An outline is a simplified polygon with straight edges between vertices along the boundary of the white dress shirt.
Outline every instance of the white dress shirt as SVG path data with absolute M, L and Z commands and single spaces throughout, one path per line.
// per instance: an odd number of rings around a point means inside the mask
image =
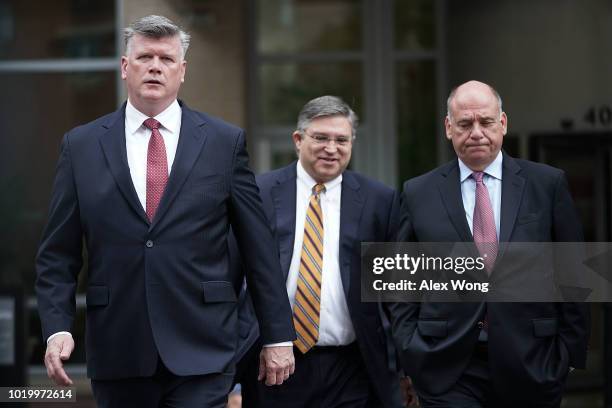
M 152 131 L 144 126 L 143 123 L 149 117 L 139 111 L 128 100 L 125 113 L 125 131 L 127 159 L 133 184 L 143 209 L 146 209 L 146 183 L 148 146 Z M 182 111 L 176 99 L 162 112 L 154 117 L 161 125 L 159 129 L 164 141 L 167 156 L 168 172 L 170 174 L 176 153 L 180 132 L 182 115 Z
M 319 337 L 316 345 L 323 346 L 332 346 L 347 345 L 353 342 L 356 337 L 350 317 L 341 279 L 339 256 L 341 192 L 342 175 L 324 184 L 326 189 L 320 196 L 323 219 L 324 232 L 320 314 Z M 286 283 L 288 296 L 293 310 L 303 242 L 306 213 L 313 187 L 317 183 L 304 169 L 299 160 L 297 164 L 296 197 L 296 213 L 295 236 L 292 259 Z
M 500 150 L 494 161 L 487 166 L 484 170 L 483 184 L 487 187 L 492 208 L 494 215 L 497 237 L 499 242 L 500 230 L 501 196 L 502 192 L 502 172 L 503 156 Z M 470 230 L 473 235 L 473 215 L 475 204 L 476 182 L 470 175 L 474 172 L 459 159 L 459 163 L 461 187 L 462 199 L 466 217 Z

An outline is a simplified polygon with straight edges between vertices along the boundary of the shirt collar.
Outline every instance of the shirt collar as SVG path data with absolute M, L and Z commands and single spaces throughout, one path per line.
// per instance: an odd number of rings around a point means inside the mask
M 487 175 L 495 178 L 502 181 L 502 173 L 503 155 L 500 149 L 496 158 L 485 168 L 483 172 Z M 460 178 L 461 184 L 468 178 L 469 178 L 474 171 L 469 168 L 461 159 L 458 159 L 460 172 Z
M 310 191 L 317 183 L 306 171 L 303 167 L 300 161 L 298 159 L 297 166 L 297 176 L 298 180 L 304 184 L 307 188 Z M 324 183 L 326 193 L 332 189 L 341 184 L 343 175 L 341 173 L 340 175 L 328 182 Z
M 176 99 L 163 111 L 153 118 L 159 121 L 164 129 L 174 134 L 178 134 L 180 132 L 181 112 L 182 114 L 181 108 Z M 126 118 L 126 129 L 130 134 L 134 134 L 143 124 L 143 123 L 148 117 L 134 107 L 128 98 L 125 112 Z

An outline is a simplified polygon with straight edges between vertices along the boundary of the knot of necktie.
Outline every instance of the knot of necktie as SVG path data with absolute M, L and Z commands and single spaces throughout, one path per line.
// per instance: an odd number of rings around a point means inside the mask
M 482 183 L 483 181 L 484 176 L 484 172 L 480 171 L 476 171 L 472 173 L 472 177 L 476 182 L 477 183 Z
M 160 122 L 153 118 L 147 118 L 143 123 L 144 126 L 151 130 L 158 129 L 160 128 L 161 124 Z
M 326 188 L 324 184 L 316 184 L 312 189 L 312 194 L 316 197 L 318 197 L 320 193 L 325 192 Z

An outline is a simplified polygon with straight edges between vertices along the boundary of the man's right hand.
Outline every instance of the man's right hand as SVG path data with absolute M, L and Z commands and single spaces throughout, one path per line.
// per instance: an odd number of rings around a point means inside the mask
M 73 381 L 69 378 L 64 369 L 62 361 L 68 360 L 75 346 L 73 338 L 70 334 L 59 334 L 48 341 L 47 347 L 44 360 L 47 371 L 48 377 L 54 381 L 56 385 L 69 386 L 73 384 Z
M 288 346 L 279 346 L 263 347 L 263 348 L 260 354 L 260 359 L 258 380 L 260 381 L 265 379 L 265 384 L 269 386 L 274 385 L 281 385 L 284 381 L 288 379 L 290 375 L 294 373 L 295 367 L 295 362 L 293 352 L 293 345 Z

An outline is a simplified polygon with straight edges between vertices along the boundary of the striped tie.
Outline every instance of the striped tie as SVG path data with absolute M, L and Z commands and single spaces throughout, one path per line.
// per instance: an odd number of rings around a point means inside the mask
M 319 336 L 320 303 L 323 257 L 323 245 L 324 231 L 322 213 L 320 202 L 320 193 L 325 191 L 325 185 L 317 184 L 313 187 L 306 215 L 306 219 L 296 294 L 293 315 L 297 338 L 294 343 L 301 352 L 305 353 L 315 345 Z
M 484 172 L 473 172 L 472 176 L 476 182 L 475 204 L 473 216 L 473 237 L 478 250 L 483 258 L 487 273 L 491 274 L 493 268 L 497 257 L 498 247 L 497 235 L 494 215 L 487 187 L 483 182 Z

